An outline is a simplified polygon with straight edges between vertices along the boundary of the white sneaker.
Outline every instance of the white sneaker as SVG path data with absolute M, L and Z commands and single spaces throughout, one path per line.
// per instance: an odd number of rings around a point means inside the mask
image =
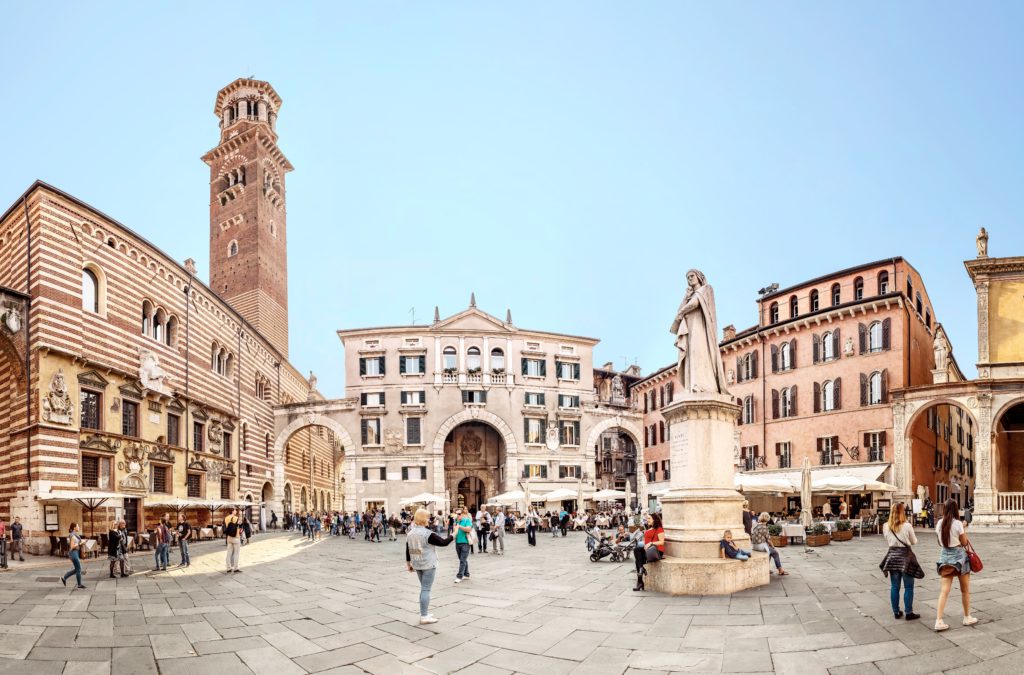
M 457 577 L 454 581 L 454 583 L 461 583 L 462 581 L 462 579 Z
M 976 624 L 978 620 L 975 616 L 964 616 L 962 623 L 964 626 L 968 626 Z
M 438 619 L 432 615 L 426 616 L 421 616 L 419 621 L 420 625 L 437 623 Z

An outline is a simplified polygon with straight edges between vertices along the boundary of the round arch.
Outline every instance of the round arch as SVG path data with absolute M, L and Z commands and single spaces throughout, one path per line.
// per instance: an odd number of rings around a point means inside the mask
M 274 440 L 273 449 L 274 473 L 274 495 L 285 495 L 285 471 L 284 458 L 285 448 L 292 435 L 303 428 L 310 426 L 322 426 L 332 431 L 340 444 L 343 453 L 349 454 L 354 453 L 356 447 L 352 438 L 344 426 L 330 416 L 326 416 L 314 411 L 299 415 L 279 432 Z M 334 470 L 338 470 L 336 456 Z M 284 510 L 283 502 L 280 507 Z
M 999 409 L 992 414 L 992 429 L 993 433 L 1007 411 L 1019 405 L 1024 404 L 1024 397 L 1017 397 L 1007 401 L 1001 405 Z
M 922 467 L 931 465 L 932 457 L 914 456 L 918 451 L 916 443 L 922 442 L 922 438 L 915 438 L 915 433 L 921 432 L 917 427 L 926 423 L 925 417 L 928 410 L 937 410 L 944 406 L 962 411 L 970 422 L 966 427 L 973 432 L 974 440 L 969 458 L 973 461 L 973 475 L 962 480 L 971 485 L 969 497 L 973 502 L 976 490 L 983 484 L 981 475 L 983 436 L 989 432 L 982 428 L 976 409 L 976 400 L 973 396 L 941 395 L 934 398 L 907 402 L 905 416 L 894 415 L 894 431 L 892 463 L 894 481 L 902 493 L 896 497 L 907 499 L 916 498 L 919 484 L 936 490 L 929 489 L 929 497 L 936 501 L 941 495 L 938 489 L 945 484 L 949 490 L 959 484 L 947 467 L 948 476 L 939 480 L 944 472 L 943 467 L 937 464 L 931 469 L 931 479 Z M 950 493 L 946 493 L 947 498 L 960 493 L 961 487 Z M 946 439 L 947 450 L 951 453 L 952 443 Z M 940 441 L 936 441 L 936 453 Z M 940 432 L 933 431 L 937 438 Z M 926 447 L 931 447 L 925 439 Z M 952 466 L 952 458 L 948 466 Z
M 601 421 L 592 428 L 588 435 L 586 449 L 591 449 L 597 444 L 601 434 L 613 428 L 619 428 L 626 432 L 631 436 L 634 443 L 637 448 L 641 448 L 640 438 L 642 438 L 642 434 L 635 424 L 620 417 L 616 416 Z
M 512 429 L 502 418 L 493 413 L 475 408 L 469 408 L 451 416 L 440 426 L 433 442 L 433 451 L 435 455 L 444 453 L 444 442 L 450 432 L 456 427 L 467 422 L 483 422 L 494 428 L 501 434 L 505 447 L 506 456 L 517 455 L 518 449 Z

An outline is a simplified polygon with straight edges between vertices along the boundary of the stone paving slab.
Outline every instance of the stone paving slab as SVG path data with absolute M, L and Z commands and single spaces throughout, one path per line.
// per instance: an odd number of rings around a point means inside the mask
M 1024 674 L 1024 573 L 1017 564 L 1020 533 L 976 533 L 975 544 L 985 555 L 986 569 L 972 580 L 974 613 L 982 621 L 974 627 L 961 627 L 958 591 L 950 598 L 947 633 L 931 630 L 939 583 L 934 576 L 917 581 L 915 609 L 924 616 L 919 622 L 896 621 L 888 608 L 888 583 L 876 568 L 886 546 L 877 536 L 806 551 L 801 546 L 781 549 L 789 576 L 731 596 L 675 597 L 632 591 L 631 564 L 588 561 L 582 536 L 540 537 L 536 548 L 526 547 L 524 537 L 507 536 L 507 556 L 475 554 L 470 558 L 471 581 L 453 584 L 454 553 L 443 550 L 431 606 L 440 623 L 420 627 L 417 620 L 418 583 L 405 571 L 402 542 L 378 544 L 329 537 L 313 544 L 287 533 L 259 536 L 242 550 L 243 575 L 223 574 L 223 546 L 216 542 L 193 549 L 193 566 L 109 581 L 103 560 L 86 561 L 88 591 L 66 589 L 55 581 L 66 562 L 35 561 L 24 569 L 0 574 L 0 675 L 176 674 L 191 675 L 353 673 L 517 673 L 611 675 L 665 673 L 783 673 L 843 675 L 953 673 Z M 936 556 L 932 538 L 922 536 L 917 552 L 924 563 Z

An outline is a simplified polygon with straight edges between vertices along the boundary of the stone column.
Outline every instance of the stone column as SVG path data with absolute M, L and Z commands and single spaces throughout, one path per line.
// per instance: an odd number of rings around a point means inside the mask
M 671 594 L 727 594 L 769 583 L 770 574 L 767 554 L 757 553 L 747 562 L 719 558 L 719 543 L 725 530 L 730 530 L 738 547 L 749 550 L 750 540 L 743 530 L 742 511 L 743 497 L 733 487 L 733 437 L 740 406 L 728 395 L 703 394 L 698 399 L 681 392 L 674 402 L 661 410 L 670 430 L 671 490 L 662 500 L 663 518 L 666 535 L 666 559 L 647 566 L 651 589 Z
M 907 439 L 906 417 L 907 407 L 904 402 L 893 403 L 893 479 L 898 489 L 893 503 L 900 501 L 910 504 L 915 495 L 915 488 L 912 484 L 912 475 L 911 466 L 912 448 L 908 447 L 908 443 L 912 443 L 912 439 Z
M 983 522 L 997 522 L 997 511 L 994 470 L 994 462 L 992 461 L 993 445 L 992 441 L 994 429 L 992 427 L 992 395 L 988 393 L 979 393 L 978 398 L 978 406 L 977 410 L 979 425 L 976 447 L 977 457 L 977 465 L 974 498 L 974 516 L 982 516 L 979 520 Z

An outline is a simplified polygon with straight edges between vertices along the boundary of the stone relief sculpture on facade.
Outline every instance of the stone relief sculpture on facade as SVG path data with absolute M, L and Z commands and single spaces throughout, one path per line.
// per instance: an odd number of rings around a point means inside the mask
M 616 374 L 612 380 L 612 389 L 611 398 L 613 403 L 620 403 L 625 401 L 623 380 L 620 375 Z
M 158 357 L 153 351 L 143 347 L 139 347 L 140 366 L 139 371 L 139 378 L 141 383 L 144 388 L 163 394 L 169 394 L 167 383 L 167 375 L 160 365 Z
M 844 344 L 843 352 L 844 356 L 849 357 L 854 355 L 854 342 L 852 337 L 847 337 Z
M 9 333 L 17 333 L 21 330 L 22 322 L 21 310 L 14 307 L 6 307 L 2 317 L 3 324 Z
M 215 454 L 220 454 L 222 448 L 223 434 L 223 424 L 218 420 L 212 420 L 209 426 L 207 434 L 208 444 L 208 452 Z
M 125 447 L 123 452 L 124 460 L 118 463 L 118 470 L 128 473 L 118 484 L 122 489 L 134 491 L 147 491 L 148 485 L 145 470 L 148 465 L 147 448 L 141 444 L 131 443 Z
M 463 464 L 474 464 L 480 462 L 482 458 L 482 445 L 483 441 L 481 437 L 474 433 L 466 433 L 462 438 L 460 442 L 460 449 Z
M 679 374 L 685 393 L 707 393 L 728 395 L 725 373 L 717 341 L 717 322 L 713 290 L 700 270 L 692 269 L 686 273 L 688 288 L 670 329 L 676 336 L 675 345 L 678 351 L 678 362 Z
M 56 424 L 73 424 L 73 412 L 72 401 L 68 391 L 63 371 L 59 369 L 51 378 L 47 393 L 42 402 L 44 420 Z
M 560 444 L 559 441 L 559 435 L 557 425 L 552 421 L 548 426 L 546 432 L 546 446 L 550 451 L 554 451 L 558 449 Z
M 403 434 L 401 429 L 391 428 L 384 429 L 383 437 L 385 452 L 392 453 L 397 453 L 401 451 L 403 447 Z

